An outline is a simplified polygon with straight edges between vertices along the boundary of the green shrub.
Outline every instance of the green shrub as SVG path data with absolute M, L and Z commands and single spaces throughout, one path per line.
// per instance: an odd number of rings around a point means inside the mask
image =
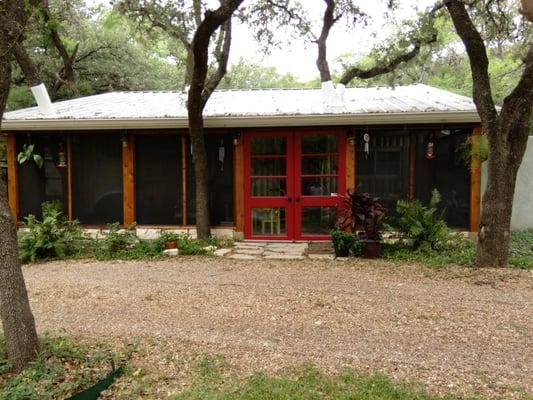
M 340 230 L 333 230 L 331 233 L 331 237 L 335 251 L 336 255 L 338 256 L 346 254 L 347 255 L 351 254 L 355 256 L 360 256 L 362 249 L 362 244 L 360 239 L 358 235 L 353 233 Z
M 523 268 L 533 268 L 533 228 L 528 229 L 513 231 L 512 230 L 510 239 L 509 262 L 512 265 Z
M 94 256 L 99 260 L 109 260 L 116 259 L 129 260 L 149 258 L 153 258 L 162 256 L 162 248 L 157 240 L 141 240 L 137 237 L 134 224 L 125 229 L 118 223 L 108 225 L 108 231 L 103 233 L 103 238 L 94 242 Z
M 59 202 L 46 202 L 42 204 L 43 221 L 39 221 L 34 215 L 30 215 L 25 219 L 29 230 L 26 232 L 22 232 L 19 236 L 19 243 L 20 257 L 23 262 L 31 261 L 33 262 L 39 259 L 60 258 L 73 255 L 82 248 L 84 240 L 78 221 L 69 221 L 63 216 Z
M 398 215 L 392 225 L 402 236 L 412 240 L 414 249 L 418 249 L 421 247 L 427 247 L 435 250 L 439 244 L 445 243 L 449 237 L 449 230 L 441 215 L 437 215 L 437 206 L 440 201 L 440 193 L 434 188 L 429 206 L 424 206 L 419 200 L 408 201 L 398 200 L 396 211 Z

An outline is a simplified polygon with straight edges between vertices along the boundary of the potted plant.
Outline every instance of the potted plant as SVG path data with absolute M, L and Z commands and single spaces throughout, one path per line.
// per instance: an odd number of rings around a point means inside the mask
M 163 232 L 162 234 L 161 232 L 160 240 L 165 250 L 178 249 L 179 241 L 179 235 L 175 233 L 169 232 Z
M 342 208 L 340 213 L 338 225 L 342 230 L 350 230 L 353 232 L 359 232 L 363 246 L 362 251 L 362 256 L 366 258 L 376 258 L 382 255 L 381 235 L 383 228 L 383 222 L 387 209 L 379 202 L 379 198 L 369 193 L 360 193 L 353 189 L 348 189 L 345 196 L 341 196 L 343 200 Z
M 335 252 L 335 257 L 348 257 L 351 251 L 357 243 L 358 239 L 353 233 L 337 229 L 336 229 L 331 232 L 331 236 Z

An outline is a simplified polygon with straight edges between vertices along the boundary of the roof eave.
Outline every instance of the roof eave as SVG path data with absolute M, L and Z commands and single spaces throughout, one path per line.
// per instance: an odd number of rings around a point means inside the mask
M 242 128 L 265 127 L 300 126 L 357 125 L 364 124 L 408 124 L 459 123 L 478 123 L 480 119 L 476 111 L 447 111 L 445 112 L 402 113 L 337 114 L 297 115 L 257 116 L 244 116 L 204 117 L 204 124 L 205 128 Z M 189 127 L 187 118 L 125 118 L 123 119 L 47 119 L 25 120 L 4 120 L 2 124 L 2 131 L 48 131 L 97 130 L 132 129 L 181 129 Z

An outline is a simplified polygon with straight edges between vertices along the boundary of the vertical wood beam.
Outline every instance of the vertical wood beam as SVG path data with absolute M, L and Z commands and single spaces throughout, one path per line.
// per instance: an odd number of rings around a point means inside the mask
M 470 193 L 469 226 L 470 232 L 477 232 L 479 229 L 481 202 L 481 161 L 475 157 L 471 157 L 470 164 Z M 478 126 L 473 129 L 471 146 L 478 146 L 480 138 L 482 134 L 482 128 Z
M 185 227 L 188 223 L 187 218 L 187 161 L 186 163 L 187 157 L 187 138 L 186 134 L 181 134 L 181 157 L 182 163 L 181 167 L 182 181 L 182 223 Z
M 72 181 L 72 134 L 68 133 L 66 138 L 67 144 L 67 203 L 68 219 L 72 221 L 74 218 L 73 214 Z
M 411 202 L 415 197 L 415 175 L 416 153 L 416 134 L 412 132 L 409 135 L 409 159 L 408 166 L 409 164 L 408 181 L 408 198 Z
M 244 152 L 243 139 L 242 134 L 237 138 L 235 139 L 234 150 L 234 201 L 235 207 L 234 214 L 235 228 L 236 232 L 244 232 Z
M 347 140 L 346 147 L 346 189 L 356 188 L 356 144 L 355 137 L 351 137 L 349 136 Z
M 14 133 L 8 133 L 7 140 L 7 154 L 8 176 L 8 192 L 9 204 L 14 218 L 14 222 L 18 224 L 19 216 L 19 192 L 18 171 L 16 147 L 16 138 Z
M 123 141 L 122 146 L 123 176 L 123 210 L 124 226 L 127 227 L 134 223 L 136 218 L 135 205 L 135 142 L 134 144 L 135 137 L 132 133 L 126 134 L 127 142 Z

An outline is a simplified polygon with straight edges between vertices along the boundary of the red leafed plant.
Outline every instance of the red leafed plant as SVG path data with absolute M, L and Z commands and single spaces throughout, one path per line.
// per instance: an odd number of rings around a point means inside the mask
M 338 195 L 342 200 L 342 204 L 339 211 L 337 223 L 337 227 L 339 230 L 356 232 L 358 230 L 364 231 L 364 239 L 378 241 L 381 239 L 381 233 L 383 229 L 383 220 L 388 210 L 379 202 L 379 198 L 369 193 L 364 192 L 360 193 L 353 189 L 348 189 L 345 195 Z

